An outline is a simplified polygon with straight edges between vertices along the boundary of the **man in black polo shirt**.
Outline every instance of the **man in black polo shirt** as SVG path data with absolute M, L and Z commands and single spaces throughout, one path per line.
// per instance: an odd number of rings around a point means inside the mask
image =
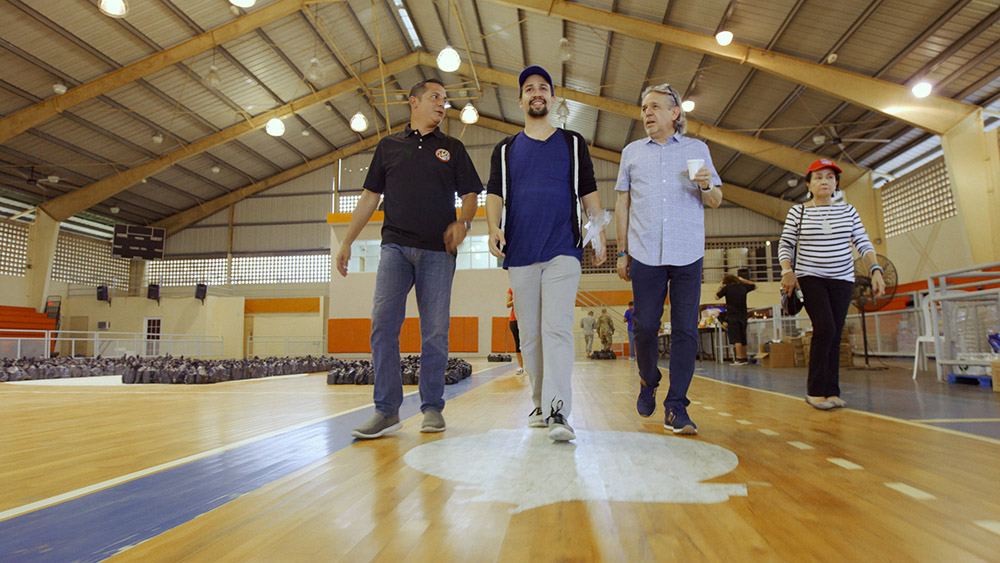
M 378 206 L 380 195 L 384 196 L 384 218 L 380 259 L 376 280 L 372 324 L 371 345 L 375 376 L 374 387 L 375 416 L 352 432 L 352 436 L 362 439 L 376 438 L 401 427 L 398 414 L 403 398 L 400 364 L 399 335 L 405 315 L 407 295 L 415 286 L 422 340 L 419 385 L 423 418 L 421 432 L 440 432 L 444 430 L 443 408 L 444 374 L 448 357 L 451 288 L 455 267 L 455 252 L 469 230 L 477 208 L 477 195 L 482 189 L 482 183 L 464 146 L 459 140 L 442 133 L 437 127 L 445 115 L 446 92 L 442 83 L 433 78 L 414 85 L 409 94 L 411 121 L 403 132 L 387 136 L 379 142 L 370 166 L 362 194 L 337 256 L 337 269 L 345 277 L 353 243 Z M 457 222 L 454 204 L 456 192 L 462 200 L 461 216 Z
M 733 366 L 747 365 L 748 361 L 746 346 L 747 342 L 747 293 L 755 289 L 755 284 L 749 280 L 739 276 L 728 274 L 723 277 L 722 283 L 716 293 L 716 298 L 726 298 L 726 310 L 727 332 L 730 342 L 734 345 L 736 357 Z

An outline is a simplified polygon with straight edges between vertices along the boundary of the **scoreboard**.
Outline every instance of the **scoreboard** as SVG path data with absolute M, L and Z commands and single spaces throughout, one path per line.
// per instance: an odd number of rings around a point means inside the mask
M 165 234 L 165 229 L 161 228 L 120 224 L 115 225 L 112 255 L 130 259 L 143 259 L 150 260 L 163 258 Z

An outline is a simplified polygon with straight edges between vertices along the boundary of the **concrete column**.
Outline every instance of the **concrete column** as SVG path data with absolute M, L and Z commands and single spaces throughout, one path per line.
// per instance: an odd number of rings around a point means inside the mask
M 982 111 L 978 109 L 941 137 L 945 160 L 953 191 L 965 228 L 975 264 L 980 264 L 1000 261 L 1000 153 L 997 130 L 985 132 Z
M 145 296 L 145 287 L 144 285 L 146 269 L 146 261 L 141 259 L 135 259 L 130 261 L 129 266 L 129 285 L 128 296 Z
M 29 227 L 28 236 L 28 262 L 26 272 L 27 281 L 26 286 L 26 303 L 35 308 L 39 312 L 44 312 L 47 298 L 50 290 L 53 262 L 58 238 L 60 222 L 54 219 L 43 210 L 37 209 L 35 222 Z

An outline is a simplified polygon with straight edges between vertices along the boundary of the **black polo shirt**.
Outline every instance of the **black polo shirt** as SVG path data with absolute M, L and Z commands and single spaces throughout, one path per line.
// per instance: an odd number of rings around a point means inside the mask
M 748 284 L 741 282 L 722 287 L 716 294 L 717 298 L 725 297 L 726 301 L 727 313 L 731 313 L 741 314 L 745 317 L 747 310 L 747 294 L 755 289 L 755 284 Z
M 462 195 L 482 192 L 482 183 L 462 142 L 441 132 L 437 127 L 425 137 L 408 125 L 404 131 L 384 137 L 378 144 L 363 187 L 372 192 L 383 194 L 385 218 L 382 229 L 382 242 L 430 250 L 445 251 L 444 233 L 448 226 L 456 220 L 455 194 Z

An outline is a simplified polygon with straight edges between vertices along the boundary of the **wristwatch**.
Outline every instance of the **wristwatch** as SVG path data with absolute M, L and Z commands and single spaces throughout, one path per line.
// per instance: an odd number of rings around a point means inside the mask
M 460 221 L 465 227 L 466 231 L 470 230 L 472 225 L 471 221 L 465 220 L 460 220 Z
M 620 258 L 628 255 L 627 251 L 621 251 L 623 252 L 619 252 L 617 256 Z

